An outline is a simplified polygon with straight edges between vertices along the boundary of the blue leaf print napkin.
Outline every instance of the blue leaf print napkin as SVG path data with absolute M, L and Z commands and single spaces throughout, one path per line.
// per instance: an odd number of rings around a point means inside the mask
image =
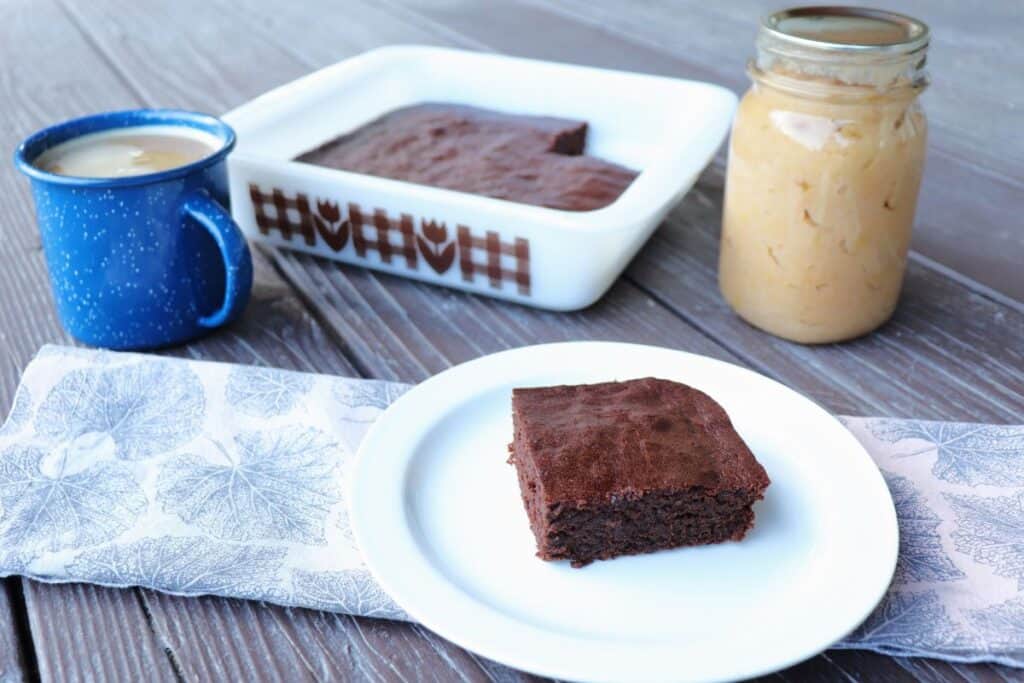
M 895 575 L 886 598 L 870 617 L 837 647 L 868 649 L 887 654 L 927 656 L 962 662 L 989 661 L 1024 667 L 1024 426 L 1011 426 L 846 417 L 841 420 L 862 443 L 878 464 L 892 493 L 900 529 L 900 549 Z
M 9 417 L 0 430 L 0 576 L 16 574 L 47 582 L 81 581 L 117 587 L 140 586 L 180 595 L 211 594 L 374 617 L 409 619 L 377 585 L 363 564 L 349 528 L 344 493 L 346 476 L 361 438 L 379 413 L 407 389 L 405 385 L 225 364 L 49 346 L 42 349 L 24 373 Z M 900 556 L 892 587 L 875 613 L 837 647 L 868 649 L 888 654 L 929 656 L 958 661 L 992 661 L 1024 667 L 1024 427 L 863 418 L 840 418 L 875 458 L 892 492 L 900 524 Z
M 343 492 L 347 471 L 362 435 L 380 412 L 407 388 L 403 385 L 303 374 L 270 369 L 49 346 L 43 348 L 25 371 L 10 415 L 0 431 L 0 576 L 18 574 L 49 582 L 81 581 L 111 586 L 143 586 L 180 595 L 212 594 L 377 617 L 407 619 L 405 613 L 378 587 L 364 566 L 350 530 Z

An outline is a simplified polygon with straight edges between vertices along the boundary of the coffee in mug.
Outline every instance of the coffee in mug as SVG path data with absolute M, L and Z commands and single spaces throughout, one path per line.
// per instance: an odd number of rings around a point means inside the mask
M 183 110 L 145 109 L 99 113 L 59 123 L 28 136 L 15 153 L 15 165 L 30 179 L 42 244 L 60 322 L 71 335 L 87 344 L 122 350 L 155 348 L 189 341 L 238 318 L 248 302 L 252 281 L 252 263 L 246 240 L 230 216 L 227 158 L 235 144 L 235 134 L 227 124 L 212 116 Z
M 217 139 L 198 131 L 187 130 L 180 126 L 137 126 L 83 135 L 51 148 L 33 162 L 36 167 L 46 172 L 66 176 L 93 178 L 113 178 L 149 174 L 184 166 L 203 159 L 214 153 L 221 145 Z

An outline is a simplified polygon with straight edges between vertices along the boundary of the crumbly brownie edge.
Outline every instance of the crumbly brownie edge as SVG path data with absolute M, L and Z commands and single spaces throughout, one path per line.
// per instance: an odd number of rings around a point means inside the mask
M 698 490 L 656 492 L 583 506 L 558 505 L 551 509 L 540 555 L 543 559 L 567 559 L 577 568 L 596 560 L 686 546 L 702 545 L 743 538 L 754 522 L 753 503 L 762 496 L 760 491 L 738 490 L 712 496 Z
M 509 445 L 510 456 L 507 461 L 515 467 L 519 485 L 521 497 L 528 519 L 531 530 L 535 538 L 538 556 L 542 556 L 546 545 L 548 524 L 549 520 L 547 515 L 542 485 L 534 464 L 531 458 L 523 452 L 525 445 L 525 439 L 521 437 L 520 426 L 516 415 L 513 411 L 514 432 L 513 441 Z

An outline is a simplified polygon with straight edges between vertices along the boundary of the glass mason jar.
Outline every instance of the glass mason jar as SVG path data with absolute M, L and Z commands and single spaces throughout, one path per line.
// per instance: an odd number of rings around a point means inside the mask
M 757 59 L 748 65 L 752 86 L 739 105 L 732 132 L 726 182 L 719 269 L 720 290 L 732 308 L 748 322 L 775 335 L 803 343 L 827 343 L 858 337 L 883 324 L 894 311 L 902 284 L 925 154 L 927 120 L 916 99 L 928 83 L 924 69 L 929 33 L 924 23 L 896 13 L 845 7 L 808 7 L 779 12 L 763 19 L 757 42 Z

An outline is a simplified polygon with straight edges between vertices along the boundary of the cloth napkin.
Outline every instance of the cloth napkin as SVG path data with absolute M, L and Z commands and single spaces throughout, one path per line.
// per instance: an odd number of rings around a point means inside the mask
M 0 430 L 0 576 L 20 575 L 47 582 L 79 581 L 117 587 L 140 586 L 180 595 L 211 594 L 381 618 L 409 618 L 377 585 L 363 563 L 349 527 L 345 500 L 346 482 L 357 446 L 371 423 L 408 386 L 245 366 L 49 346 L 43 348 L 25 371 L 9 417 Z M 835 647 L 867 649 L 893 655 L 921 655 L 957 661 L 991 661 L 1024 667 L 1024 427 L 847 417 L 841 419 L 877 462 L 893 494 L 900 525 L 900 557 L 893 583 L 885 599 L 863 625 Z

